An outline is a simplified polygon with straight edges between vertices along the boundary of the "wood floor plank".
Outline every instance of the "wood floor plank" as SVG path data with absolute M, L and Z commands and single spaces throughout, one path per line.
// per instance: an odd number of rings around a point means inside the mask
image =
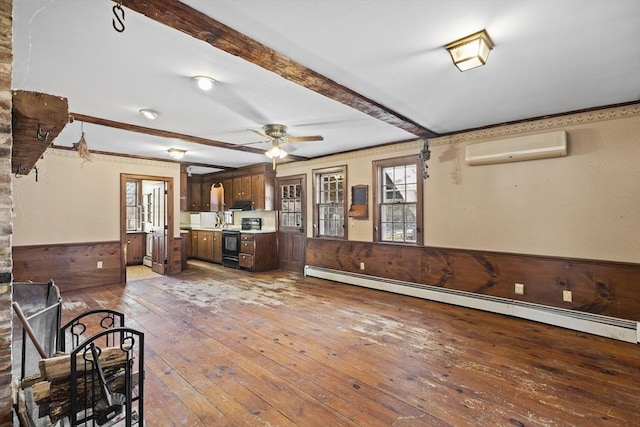
M 640 346 L 528 321 L 278 271 L 256 274 L 211 265 L 205 268 L 194 266 L 177 276 L 139 280 L 123 286 L 107 286 L 63 294 L 65 319 L 90 308 L 107 307 L 125 312 L 128 325 L 144 331 L 147 346 L 145 415 L 148 425 L 323 426 L 474 426 L 478 425 L 605 426 L 640 425 Z
M 290 331 L 287 333 L 282 333 L 270 338 L 285 345 L 291 346 L 295 344 L 291 341 L 302 335 L 300 335 Z M 395 376 L 401 380 L 399 382 L 406 378 L 414 377 L 419 377 L 419 371 L 413 372 L 407 370 L 406 364 L 407 358 L 403 358 L 403 365 L 405 365 L 399 374 Z M 388 389 L 396 394 L 402 393 L 402 397 L 408 401 L 412 398 L 405 392 L 410 388 L 406 387 L 411 384 L 402 383 L 399 388 L 393 387 L 394 391 L 390 385 L 387 385 Z M 364 371 L 374 371 L 381 360 L 378 354 L 373 362 L 373 365 L 367 367 Z M 360 358 L 357 363 L 347 363 L 347 366 L 352 366 L 361 367 L 365 365 L 365 362 Z M 296 317 L 291 313 L 287 313 L 286 308 L 282 308 L 280 314 L 290 318 Z M 304 319 L 299 318 L 293 323 L 299 327 L 304 321 Z M 456 400 L 461 400 L 459 395 L 454 392 L 452 396 L 447 396 L 447 398 L 453 398 Z M 303 352 L 305 347 L 303 344 L 297 351 Z M 365 376 L 365 372 L 360 372 L 359 374 L 360 378 Z M 473 420 L 476 420 L 477 415 L 471 414 Z M 379 378 L 379 376 L 373 373 L 372 378 Z M 327 325 L 324 325 L 323 331 L 327 331 Z M 424 362 L 424 357 L 419 360 L 420 363 Z M 479 403 L 475 402 L 474 405 L 479 407 Z M 323 341 L 328 341 L 327 337 L 324 337 Z M 416 406 L 420 406 L 420 402 L 416 402 Z M 422 368 L 418 366 L 412 369 L 419 369 Z M 324 354 L 321 354 L 319 358 L 323 358 Z M 393 360 L 387 360 L 387 362 L 393 362 Z M 460 388 L 457 388 L 456 392 L 459 392 Z M 470 396 L 465 399 L 470 400 Z M 264 317 L 264 314 L 259 317 Z M 419 396 L 416 400 L 420 399 Z M 447 404 L 443 407 L 446 408 Z M 325 352 L 329 352 L 326 349 Z
M 163 385 L 169 390 L 181 399 L 190 413 L 196 418 L 198 423 L 206 426 L 211 425 L 233 425 L 230 419 L 222 412 L 191 383 L 188 378 L 185 378 L 187 369 L 184 367 L 179 371 L 175 369 L 152 351 L 148 350 L 145 354 L 145 366 L 155 375 L 161 378 Z M 190 423 L 195 423 L 196 421 L 190 420 Z
M 147 338 L 148 345 L 153 346 L 161 351 L 168 370 L 178 372 L 194 389 L 204 396 L 231 420 L 234 425 L 263 425 L 275 422 L 278 425 L 288 425 L 288 420 L 271 406 L 254 394 L 251 390 L 241 386 L 235 387 L 227 383 L 225 388 L 221 388 L 219 382 L 220 377 L 211 378 L 207 375 L 214 377 L 210 370 L 220 366 L 220 360 L 212 350 L 212 346 L 208 344 L 208 338 L 203 335 L 193 339 L 198 345 L 190 348 L 186 351 L 182 350 L 175 351 L 182 348 L 180 344 L 186 338 L 184 331 L 179 328 L 179 324 L 170 319 L 158 316 L 154 313 L 149 313 L 139 319 L 154 330 L 139 328 L 152 333 L 152 339 Z M 170 342 L 176 343 L 175 347 L 166 344 Z M 215 425 L 223 425 L 218 420 Z M 197 331 L 190 330 L 189 335 Z M 155 315 L 156 319 L 148 319 Z M 171 325 L 175 326 L 172 331 Z
M 554 375 L 561 375 L 565 372 L 569 373 L 570 377 L 561 380 L 571 382 L 573 388 L 581 382 L 591 382 L 590 372 L 596 367 L 592 365 L 587 367 L 587 369 L 581 369 L 582 365 L 567 364 L 561 356 L 562 353 L 553 348 L 546 348 L 545 351 L 547 361 L 554 361 L 557 367 L 552 367 L 547 363 L 540 361 L 545 359 L 534 355 L 534 358 L 529 360 L 539 372 L 547 373 L 552 370 Z M 616 366 L 606 367 L 599 366 L 599 369 L 603 369 L 611 378 L 618 374 L 625 375 L 631 380 L 628 384 L 634 384 L 632 388 L 616 387 L 612 392 L 613 396 L 609 396 L 610 399 L 615 398 L 615 393 L 623 393 L 630 392 L 631 396 L 622 397 L 619 401 L 629 401 L 632 394 L 638 393 L 635 379 L 638 373 L 637 366 L 637 359 L 633 359 L 632 363 L 625 362 L 623 357 L 608 359 Z M 482 337 L 485 344 L 502 345 L 518 340 L 518 336 L 507 337 L 505 333 L 502 332 L 494 335 L 499 339 L 488 340 L 486 334 Z M 497 368 L 505 368 L 508 373 L 511 360 L 515 356 L 524 352 L 516 352 L 510 355 L 511 359 L 505 361 Z M 493 361 L 501 356 L 497 354 L 492 355 L 490 350 L 489 352 L 484 352 L 484 356 Z M 484 357 L 473 347 L 465 347 L 464 352 L 466 354 L 475 351 L 478 357 Z M 394 338 L 387 335 L 382 334 L 381 338 L 386 340 L 387 344 L 392 343 Z M 462 344 L 466 334 L 453 338 Z M 531 323 L 519 319 L 509 319 L 514 323 L 520 322 Z M 539 325 L 536 328 L 557 329 L 549 326 Z M 637 406 L 627 408 L 630 413 L 638 409 Z M 473 328 L 477 330 L 476 332 L 480 333 L 480 325 L 474 325 Z M 503 322 L 502 316 L 494 315 L 493 318 L 498 319 Z M 572 348 L 572 352 L 581 352 L 580 348 L 576 349 Z M 554 352 L 560 356 L 554 359 Z M 483 326 L 487 323 L 485 315 L 485 323 L 481 325 Z M 633 345 L 626 348 L 633 349 Z M 625 356 L 632 354 L 629 351 Z M 599 402 L 593 402 L 595 406 Z M 505 338 L 509 338 L 508 342 Z M 536 344 L 540 347 L 539 343 Z
M 278 407 L 284 407 L 294 403 L 298 396 L 305 396 L 310 394 L 309 387 L 312 383 L 306 382 L 307 387 L 302 387 L 289 381 L 281 381 L 286 377 L 284 373 L 288 368 L 271 363 L 269 359 L 255 351 L 256 359 L 247 356 L 251 352 L 232 343 L 233 338 L 227 336 L 227 344 L 231 344 L 230 348 L 221 345 L 215 340 L 202 338 L 200 349 L 206 348 L 207 354 L 201 354 L 196 348 L 189 352 L 189 357 L 193 358 L 194 364 L 200 357 L 211 356 L 218 364 L 218 368 L 233 365 L 242 366 L 242 370 L 223 369 L 223 374 L 216 375 L 216 381 L 223 375 L 227 376 L 231 375 L 249 388 L 256 390 L 263 388 L 267 388 L 267 394 L 263 399 L 268 400 L 273 400 L 273 396 L 268 396 L 273 388 L 287 391 L 289 402 L 275 402 L 274 405 Z M 343 412 L 338 409 L 335 419 L 327 419 L 323 421 L 329 425 L 348 425 L 348 420 L 339 415 Z M 304 422 L 304 418 L 299 413 L 299 407 L 313 408 L 314 405 L 305 405 L 299 404 L 294 408 L 289 408 L 296 413 L 296 418 Z M 324 399 L 318 399 L 315 394 L 313 399 L 327 400 L 328 390 L 324 390 L 320 392 Z M 315 419 L 322 420 L 325 416 L 326 408 L 321 414 L 312 415 Z M 288 391 L 290 386 L 297 387 L 296 392 L 292 395 Z M 228 333 L 236 333 L 224 328 L 219 332 Z M 361 418 L 367 419 L 367 414 L 360 414 Z M 277 382 L 274 384 L 265 384 L 265 382 Z M 243 331 L 242 342 L 246 337 Z M 194 327 L 198 325 L 191 323 Z M 237 339 L 238 335 L 233 336 Z M 236 347 L 238 351 L 232 348 Z
M 239 344 L 241 347 L 235 346 L 238 353 L 247 357 L 252 353 L 247 353 L 245 349 L 241 346 L 248 343 L 247 336 L 261 329 L 261 325 L 253 324 L 252 327 L 242 331 L 240 337 L 237 334 L 231 327 L 217 328 L 211 332 L 212 336 L 217 336 L 220 334 L 226 335 L 221 339 L 229 345 L 231 343 Z M 288 358 L 299 355 L 298 350 L 294 350 L 291 352 L 288 348 L 283 348 L 277 337 L 277 333 L 271 332 L 263 332 L 267 335 L 259 337 L 263 343 L 261 344 L 270 344 L 276 347 L 272 354 L 284 354 L 289 350 Z M 216 323 L 215 319 L 208 319 L 203 321 L 202 325 L 197 325 L 197 320 L 187 316 L 190 320 L 190 324 L 195 327 L 203 330 L 210 329 L 211 323 Z M 257 348 L 255 352 L 256 357 L 262 358 L 262 360 L 255 361 L 262 366 L 269 361 L 268 359 L 264 359 L 265 353 L 265 346 L 263 345 L 258 352 Z M 382 395 L 382 397 L 378 396 L 372 403 L 381 407 L 380 402 L 392 400 L 390 396 L 386 395 Z M 229 313 L 224 315 L 227 321 L 225 324 L 229 325 L 229 320 L 240 322 L 242 319 L 233 319 L 233 313 Z M 277 368 L 275 368 L 277 376 L 284 377 L 286 376 L 286 369 L 277 370 Z M 317 359 L 313 361 L 313 368 L 316 373 L 322 366 L 317 363 Z M 331 393 L 330 388 L 335 387 L 335 383 L 331 383 L 325 390 L 325 395 L 330 395 Z M 296 371 L 299 371 L 301 366 L 304 366 L 304 359 L 298 364 L 296 366 Z M 425 415 L 417 411 L 413 411 L 412 416 L 423 416 Z M 356 385 L 359 389 L 362 385 L 355 384 L 353 380 L 349 385 L 353 391 L 353 386 Z M 269 319 L 269 316 L 261 312 L 260 319 Z M 407 413 L 407 405 L 403 404 L 405 407 L 401 413 Z M 397 418 L 399 414 L 395 412 L 393 419 Z M 401 403 L 399 400 L 396 406 Z M 270 324 L 275 322 L 265 322 Z M 369 414 L 365 414 L 365 419 Z M 360 400 L 358 404 L 362 404 Z M 359 414 L 363 414 L 361 410 Z M 286 363 L 286 359 L 283 363 Z

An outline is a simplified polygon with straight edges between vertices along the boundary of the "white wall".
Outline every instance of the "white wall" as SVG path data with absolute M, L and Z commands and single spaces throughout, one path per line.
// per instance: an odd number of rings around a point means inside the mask
M 431 159 L 428 164 L 431 177 L 424 183 L 424 245 L 429 246 L 630 262 L 640 262 L 640 105 L 635 105 L 508 126 L 431 140 Z M 277 177 L 307 173 L 307 196 L 312 194 L 312 169 L 342 165 L 348 166 L 348 185 L 369 184 L 369 220 L 349 220 L 349 240 L 373 241 L 372 164 L 374 160 L 417 154 L 422 146 L 417 141 L 314 160 L 278 165 Z M 464 161 L 465 148 L 467 144 L 509 136 L 547 132 L 553 129 L 567 130 L 569 142 L 569 157 L 482 166 L 467 166 Z M 307 230 L 312 230 L 312 206 L 310 198 L 307 207 Z
M 38 174 L 38 181 L 35 180 L 35 169 L 27 176 L 12 178 L 14 205 L 13 246 L 108 241 L 120 240 L 120 173 L 143 175 L 165 178 L 173 178 L 174 186 L 174 235 L 179 236 L 179 212 L 180 167 L 178 163 L 142 160 L 123 157 L 92 154 L 92 161 L 83 163 L 77 152 L 48 148 L 42 159 L 37 162 Z

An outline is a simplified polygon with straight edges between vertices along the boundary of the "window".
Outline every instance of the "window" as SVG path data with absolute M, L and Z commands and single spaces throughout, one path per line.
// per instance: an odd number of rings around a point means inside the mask
M 280 197 L 282 206 L 281 207 L 281 212 L 280 227 L 294 227 L 298 228 L 302 226 L 303 215 L 302 196 L 302 188 L 300 183 L 293 183 L 291 184 L 284 184 L 280 186 L 281 192 Z
M 137 231 L 141 229 L 141 206 L 140 194 L 141 182 L 136 180 L 126 180 L 126 215 L 127 213 L 126 227 L 127 231 Z
M 346 185 L 346 165 L 334 168 L 313 170 L 314 178 L 314 236 L 318 237 L 345 238 L 346 224 L 345 225 L 346 201 L 345 193 Z
M 421 245 L 423 240 L 421 231 L 423 198 L 420 160 L 419 156 L 408 156 L 399 158 L 374 162 L 374 171 L 376 192 L 374 201 L 377 208 L 375 214 L 374 228 L 375 241 L 382 242 L 403 243 Z

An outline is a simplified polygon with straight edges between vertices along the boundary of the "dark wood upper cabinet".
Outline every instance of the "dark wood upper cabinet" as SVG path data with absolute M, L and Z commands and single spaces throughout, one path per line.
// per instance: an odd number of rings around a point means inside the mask
M 202 197 L 202 181 L 198 178 L 190 178 L 188 185 L 188 193 L 187 200 L 188 210 L 197 212 L 202 210 L 201 195 Z
M 196 207 L 201 206 L 203 211 L 216 210 L 212 205 L 206 205 L 205 196 L 211 189 L 211 183 L 217 188 L 222 188 L 222 194 L 218 196 L 225 209 L 229 209 L 235 201 L 244 200 L 249 200 L 253 202 L 253 209 L 274 210 L 275 173 L 272 168 L 271 164 L 260 164 L 231 171 L 220 172 L 189 178 L 191 192 L 198 191 L 191 184 L 201 183 L 201 204 L 191 196 L 190 210 L 197 210 Z M 218 204 L 218 212 L 223 208 Z

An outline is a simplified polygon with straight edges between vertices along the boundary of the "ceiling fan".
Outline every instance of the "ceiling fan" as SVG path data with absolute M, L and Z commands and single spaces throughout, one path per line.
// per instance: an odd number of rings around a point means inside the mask
M 262 127 L 263 132 L 251 129 L 248 130 L 268 139 L 272 142 L 272 147 L 264 153 L 265 155 L 273 160 L 273 168 L 275 169 L 276 160 L 284 158 L 288 153 L 283 149 L 282 145 L 288 143 L 315 141 L 321 141 L 325 139 L 320 135 L 310 136 L 289 136 L 287 133 L 287 126 L 280 124 L 268 124 Z

